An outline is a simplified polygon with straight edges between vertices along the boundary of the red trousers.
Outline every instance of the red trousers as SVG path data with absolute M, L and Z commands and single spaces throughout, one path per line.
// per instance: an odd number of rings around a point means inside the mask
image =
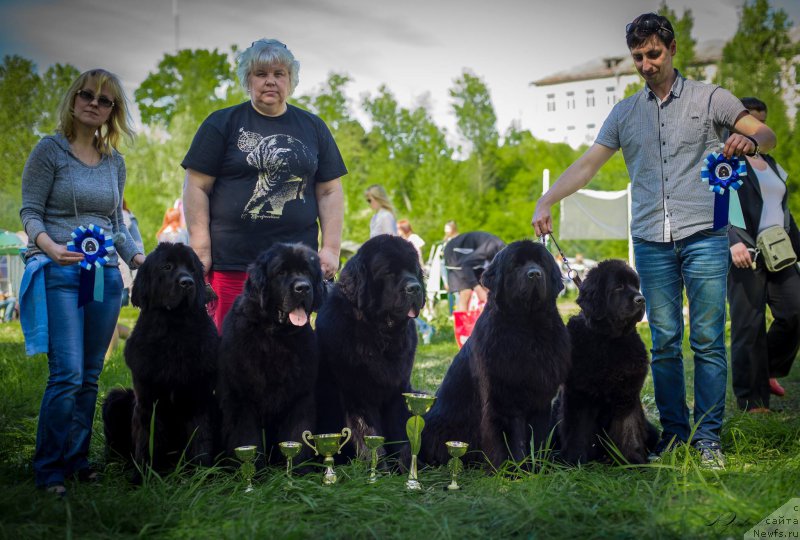
M 217 301 L 208 305 L 208 310 L 220 334 L 222 333 L 222 327 L 225 316 L 231 308 L 238 295 L 242 292 L 247 277 L 247 273 L 243 271 L 211 271 L 207 277 L 208 281 L 218 297 Z

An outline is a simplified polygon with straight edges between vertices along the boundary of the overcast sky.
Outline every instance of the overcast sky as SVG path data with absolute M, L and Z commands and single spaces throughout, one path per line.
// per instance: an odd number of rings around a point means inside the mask
M 363 93 L 375 93 L 380 84 L 386 84 L 403 106 L 411 106 L 422 98 L 430 105 L 437 123 L 452 132 L 454 123 L 448 90 L 465 67 L 488 83 L 498 117 L 498 127 L 502 134 L 513 120 L 519 120 L 524 128 L 531 126 L 531 81 L 601 56 L 625 53 L 624 26 L 640 13 L 657 10 L 661 0 L 229 0 L 177 0 L 179 19 L 178 45 L 182 48 L 217 48 L 227 52 L 234 43 L 242 49 L 261 36 L 284 40 L 301 63 L 299 94 L 317 90 L 331 71 L 348 73 L 354 80 L 347 90 L 355 110 Z M 80 70 L 103 66 L 120 75 L 130 95 L 167 52 L 175 52 L 176 41 L 172 0 L 0 0 L 0 55 L 19 54 L 36 62 L 42 71 L 55 62 L 74 64 Z M 667 4 L 680 14 L 689 6 L 694 13 L 696 39 L 728 39 L 734 34 L 742 0 L 670 0 Z M 784 9 L 796 25 L 800 19 L 800 0 L 772 0 L 772 5 Z

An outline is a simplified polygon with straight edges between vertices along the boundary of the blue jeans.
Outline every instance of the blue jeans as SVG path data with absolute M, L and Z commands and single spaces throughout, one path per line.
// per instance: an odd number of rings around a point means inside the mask
M 103 366 L 104 357 L 112 337 L 119 316 L 122 284 L 121 275 L 117 267 L 104 267 L 104 301 L 90 303 L 78 309 L 79 265 L 61 266 L 54 263 L 46 266 L 45 275 L 49 339 L 48 365 L 49 375 L 39 414 L 35 454 L 33 463 L 37 486 L 45 486 L 63 482 L 65 478 L 89 466 L 88 457 L 98 387 L 97 382 Z
M 0 309 L 3 313 L 2 318 L 2 322 L 10 322 L 13 318 L 15 308 L 16 304 L 16 298 L 11 297 L 4 300 L 0 300 Z
M 684 285 L 689 303 L 690 345 L 694 355 L 694 407 L 693 416 L 696 428 L 692 441 L 705 440 L 718 441 L 723 418 L 727 380 L 727 364 L 725 344 L 726 281 L 729 262 L 727 232 L 722 231 L 701 231 L 685 239 L 668 243 L 657 243 L 634 238 L 634 250 L 637 270 L 640 276 L 652 338 L 651 365 L 656 403 L 664 431 L 686 443 L 692 433 L 686 399 L 682 346 L 684 326 L 682 310 Z
M 414 319 L 416 328 L 422 337 L 423 339 L 423 343 L 428 344 L 430 343 L 431 336 L 433 335 L 434 331 L 433 327 L 429 324 L 420 316 Z

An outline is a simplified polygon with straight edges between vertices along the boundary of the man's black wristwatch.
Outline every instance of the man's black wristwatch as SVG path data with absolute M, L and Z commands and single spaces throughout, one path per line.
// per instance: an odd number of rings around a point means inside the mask
M 745 155 L 750 156 L 755 156 L 759 155 L 759 145 L 755 138 L 752 137 L 747 135 L 742 135 L 745 137 L 753 143 L 754 147 L 755 147 L 753 152 L 752 153 L 748 153 Z

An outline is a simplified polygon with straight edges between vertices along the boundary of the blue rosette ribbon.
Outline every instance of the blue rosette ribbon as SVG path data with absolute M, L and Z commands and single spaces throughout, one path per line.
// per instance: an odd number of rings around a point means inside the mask
M 71 233 L 72 239 L 66 244 L 69 251 L 83 254 L 84 258 L 80 263 L 80 279 L 78 299 L 78 307 L 81 307 L 92 301 L 102 302 L 104 297 L 104 276 L 103 267 L 108 263 L 110 258 L 115 252 L 112 236 L 106 237 L 103 229 L 91 223 L 88 227 L 80 226 Z
M 709 184 L 709 190 L 715 192 L 713 227 L 714 231 L 723 227 L 729 223 L 738 227 L 745 228 L 743 213 L 737 191 L 743 183 L 743 178 L 747 176 L 746 161 L 734 155 L 727 159 L 721 152 L 712 152 L 704 160 L 701 172 L 701 180 Z

